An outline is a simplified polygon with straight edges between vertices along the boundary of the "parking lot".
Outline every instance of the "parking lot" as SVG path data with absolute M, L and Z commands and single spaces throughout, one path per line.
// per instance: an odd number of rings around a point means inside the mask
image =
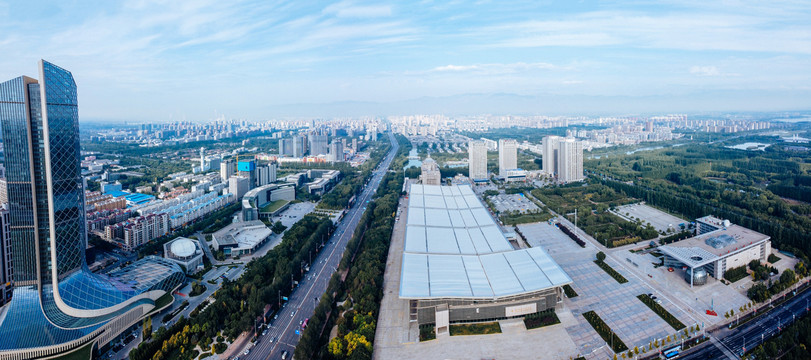
M 498 194 L 500 195 L 490 196 L 488 199 L 493 203 L 495 210 L 501 213 L 509 212 L 528 213 L 536 212 L 541 209 L 530 200 L 520 194 Z
M 673 335 L 676 331 L 638 299 L 637 295 L 650 293 L 661 294 L 640 277 L 628 272 L 624 267 L 609 257 L 606 262 L 625 277 L 629 281 L 621 285 L 593 262 L 597 250 L 592 246 L 580 247 L 553 225 L 546 223 L 536 223 L 517 226 L 531 245 L 543 247 L 574 281 L 573 288 L 579 296 L 564 300 L 563 309 L 558 310 L 559 316 L 565 325 L 566 331 L 577 346 L 577 353 L 591 359 L 604 359 L 613 357 L 613 353 L 602 339 L 581 314 L 593 310 L 603 319 L 629 348 L 646 346 L 651 340 Z M 666 298 L 663 298 L 662 306 L 684 323 L 692 325 L 694 321 Z
M 681 224 L 687 225 L 688 221 L 641 203 L 633 204 L 620 206 L 611 212 L 629 221 L 634 221 L 641 218 L 642 223 L 650 223 L 658 232 L 666 232 L 671 228 L 676 232 L 680 231 L 679 226 Z

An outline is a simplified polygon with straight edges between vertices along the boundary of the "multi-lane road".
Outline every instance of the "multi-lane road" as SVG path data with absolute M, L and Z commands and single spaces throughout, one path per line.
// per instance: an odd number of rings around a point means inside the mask
M 300 322 L 312 316 L 315 308 L 322 295 L 326 290 L 331 277 L 340 262 L 345 249 L 367 205 L 376 192 L 383 177 L 387 171 L 399 148 L 398 144 L 393 134 L 389 132 L 389 138 L 392 144 L 392 148 L 374 172 L 368 183 L 356 199 L 355 203 L 344 216 L 327 244 L 315 258 L 310 267 L 310 271 L 303 276 L 299 284 L 290 296 L 288 303 L 276 314 L 277 318 L 271 321 L 266 335 L 260 337 L 255 346 L 251 346 L 248 356 L 243 353 L 248 346 L 239 349 L 239 359 L 280 359 L 284 351 L 288 353 L 287 360 L 292 357 L 293 351 L 300 338 L 301 328 Z
M 811 290 L 806 289 L 788 301 L 774 308 L 767 314 L 731 330 L 724 328 L 710 334 L 712 340 L 683 354 L 682 359 L 719 359 L 728 358 L 732 359 L 739 358 L 745 346 L 746 351 L 750 351 L 779 332 L 808 311 L 808 307 L 811 303 Z

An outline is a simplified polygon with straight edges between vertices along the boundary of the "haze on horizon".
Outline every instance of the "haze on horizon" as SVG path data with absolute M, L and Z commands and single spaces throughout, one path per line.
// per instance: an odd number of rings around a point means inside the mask
M 208 120 L 217 117 L 259 119 L 286 116 L 348 116 L 424 113 L 563 113 L 809 110 L 811 87 L 811 1 L 721 1 L 665 1 L 656 5 L 622 1 L 594 2 L 513 1 L 508 5 L 494 1 L 406 1 L 384 4 L 357 1 L 321 2 L 213 1 L 178 2 L 162 1 L 24 2 L 0 1 L 0 79 L 6 80 L 23 74 L 36 77 L 36 61 L 42 57 L 71 71 L 79 86 L 80 118 L 141 121 Z

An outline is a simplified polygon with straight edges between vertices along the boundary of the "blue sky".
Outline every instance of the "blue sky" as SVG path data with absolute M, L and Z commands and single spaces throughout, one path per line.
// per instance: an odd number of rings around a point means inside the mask
M 811 108 L 811 1 L 692 1 L 667 2 L 563 1 L 410 1 L 384 3 L 300 1 L 0 1 L 0 80 L 25 74 L 36 77 L 36 61 L 42 57 L 72 71 L 79 85 L 80 117 L 90 119 L 162 121 L 173 120 L 209 120 L 222 114 L 230 118 L 264 119 L 282 116 L 327 116 L 341 104 L 335 115 L 377 115 L 441 111 L 450 113 L 491 112 L 532 113 L 671 112 L 753 110 L 803 110 Z M 462 99 L 476 95 L 476 106 L 466 106 Z M 516 100 L 507 108 L 502 101 L 505 97 Z

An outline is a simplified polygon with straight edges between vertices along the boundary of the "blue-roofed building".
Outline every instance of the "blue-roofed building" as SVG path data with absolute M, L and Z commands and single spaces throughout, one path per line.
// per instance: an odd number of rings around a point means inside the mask
M 115 190 L 112 190 L 104 192 L 104 194 L 110 195 L 117 198 L 118 197 L 125 197 L 131 194 L 131 193 L 123 191 L 119 189 Z
M 33 359 L 48 358 L 72 352 L 88 344 L 95 350 L 105 347 L 127 329 L 136 325 L 151 311 L 156 310 L 156 300 L 178 287 L 185 277 L 178 265 L 158 257 L 146 257 L 126 268 L 106 275 L 92 274 L 85 261 L 87 238 L 85 219 L 84 190 L 81 176 L 78 116 L 76 86 L 71 73 L 42 60 L 39 64 L 40 80 L 22 76 L 0 84 L 0 118 L 5 149 L 5 165 L 8 182 L 9 214 L 15 286 L 11 303 L 0 311 L 0 359 Z
M 144 204 L 149 202 L 155 200 L 155 196 L 146 194 L 136 193 L 132 193 L 125 196 L 126 201 L 128 206 L 135 206 Z

